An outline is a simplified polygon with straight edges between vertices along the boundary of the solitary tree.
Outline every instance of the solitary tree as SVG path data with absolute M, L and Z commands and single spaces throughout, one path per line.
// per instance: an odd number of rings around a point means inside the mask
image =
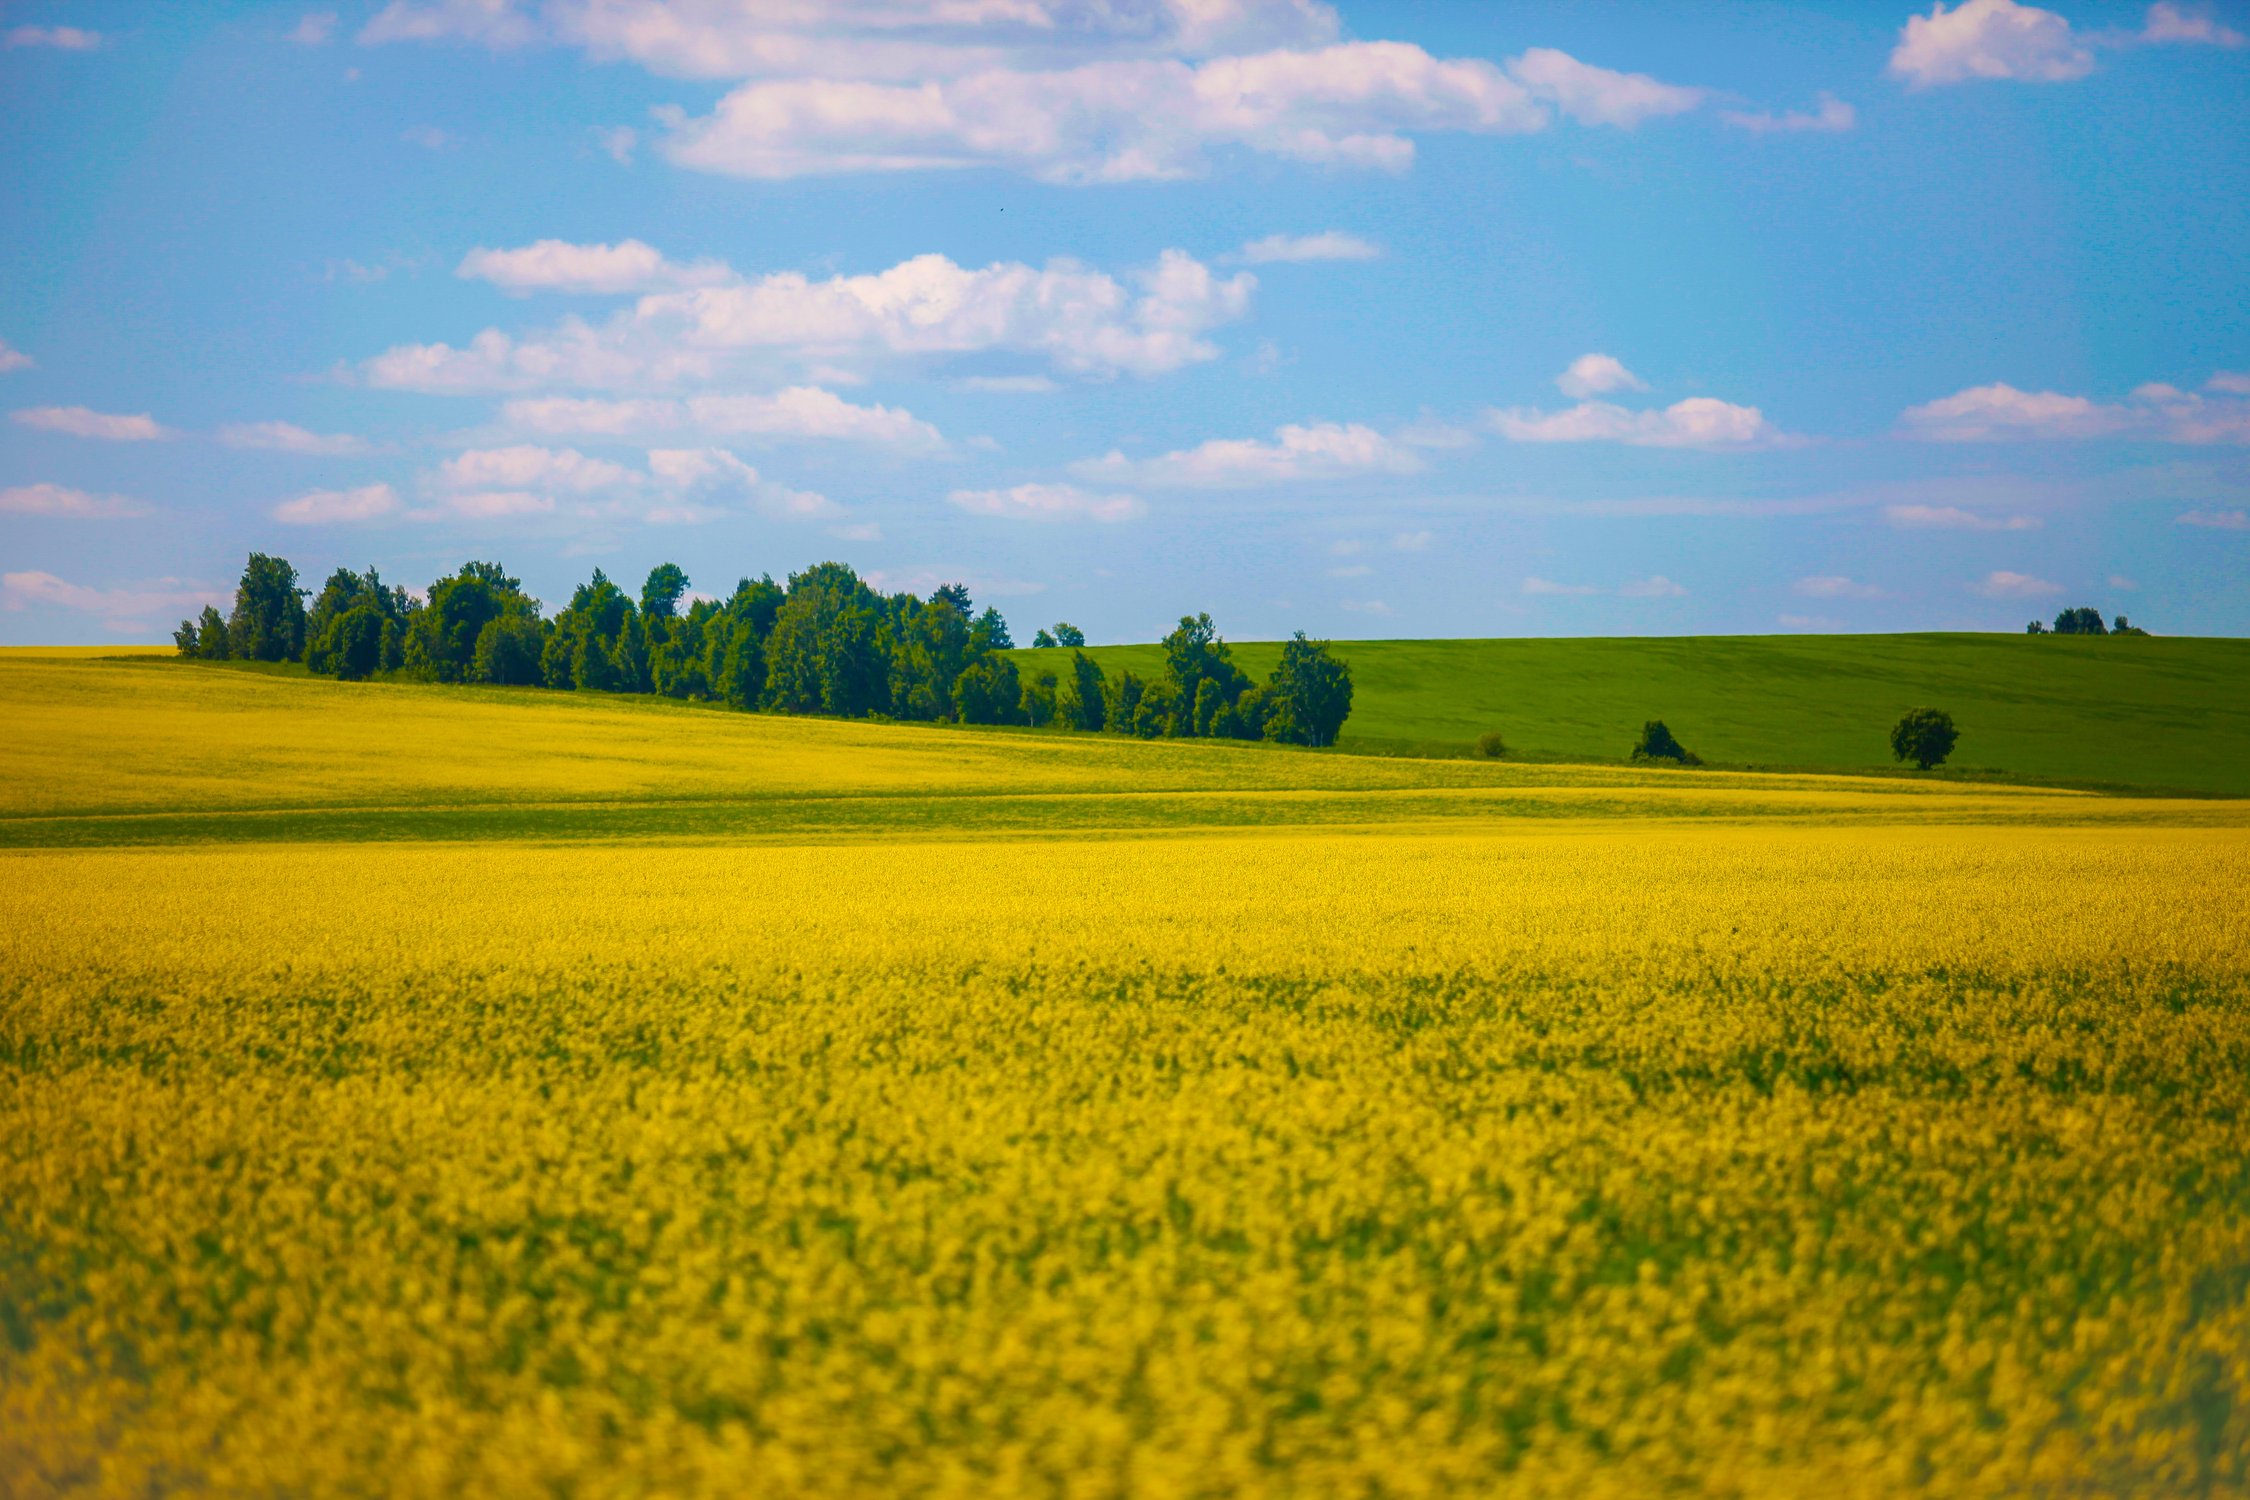
M 1316 746 L 1333 745 L 1350 711 L 1354 694 L 1349 665 L 1333 654 L 1327 642 L 1312 642 L 1299 630 L 1282 648 L 1281 657 L 1266 687 L 1264 737 L 1277 742 Z
M 1939 709 L 1923 707 L 1910 710 L 1896 724 L 1890 734 L 1890 743 L 1895 759 L 1902 761 L 1912 760 L 1919 770 L 1927 770 L 1945 761 L 1957 742 L 1958 732 L 1949 714 Z
M 1646 721 L 1631 755 L 1632 761 L 1668 761 L 1676 764 L 1692 766 L 1701 764 L 1700 758 L 1681 744 L 1662 720 Z
M 1066 622 L 1058 622 L 1053 628 L 1053 642 L 1059 646 L 1075 648 L 1082 647 L 1087 643 L 1084 633 L 1080 628 Z

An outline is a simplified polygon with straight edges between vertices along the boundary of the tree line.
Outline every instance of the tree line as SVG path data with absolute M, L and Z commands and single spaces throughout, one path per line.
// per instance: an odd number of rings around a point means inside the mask
M 636 597 L 597 569 L 552 618 L 498 563 L 470 561 L 418 597 L 368 571 L 335 570 L 317 592 L 302 588 L 286 559 L 254 552 L 243 570 L 230 616 L 211 606 L 173 633 L 181 656 L 205 660 L 299 661 L 312 672 L 352 681 L 387 675 L 422 681 L 652 694 L 764 712 L 1064 728 L 1143 737 L 1210 737 L 1316 746 L 1332 745 L 1352 707 L 1351 671 L 1328 645 L 1295 633 L 1267 681 L 1256 684 L 1235 662 L 1207 613 L 1184 617 L 1164 640 L 1165 670 L 1147 681 L 1128 669 L 1110 675 L 1082 651 L 1084 633 L 1066 623 L 1038 633 L 1036 644 L 1072 647 L 1065 670 L 1019 669 L 1006 621 L 995 607 L 977 613 L 965 585 L 943 585 L 925 599 L 910 592 L 881 594 L 844 563 L 821 562 L 777 584 L 770 575 L 742 579 L 726 600 L 689 596 L 689 575 L 672 562 L 652 569 Z

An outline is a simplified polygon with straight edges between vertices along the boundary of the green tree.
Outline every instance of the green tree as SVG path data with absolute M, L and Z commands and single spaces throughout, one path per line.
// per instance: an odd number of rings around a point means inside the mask
M 762 700 L 766 707 L 785 712 L 857 716 L 888 710 L 888 658 L 880 638 L 881 602 L 848 565 L 828 561 L 790 577 L 787 594 L 765 643 L 766 677 Z
M 194 658 L 197 654 L 197 626 L 194 618 L 183 619 L 173 633 L 178 655 L 183 658 Z
M 297 586 L 297 573 L 285 559 L 254 552 L 249 558 L 237 588 L 233 613 L 228 625 L 230 654 L 238 659 L 262 661 L 294 660 L 302 653 L 306 620 L 303 595 Z
M 1078 648 L 1086 646 L 1086 639 L 1083 631 L 1074 625 L 1064 622 L 1058 622 L 1053 628 L 1053 639 L 1055 644 L 1065 647 Z
M 325 625 L 320 642 L 321 670 L 347 681 L 363 680 L 382 670 L 387 619 L 381 608 L 372 599 L 362 598 Z
M 1182 722 L 1174 732 L 1184 735 L 1206 733 L 1220 703 L 1231 704 L 1249 684 L 1248 679 L 1232 661 L 1230 648 L 1217 635 L 1210 615 L 1204 613 L 1193 616 L 1182 616 L 1177 627 L 1163 639 L 1167 671 Z M 1216 685 L 1217 698 L 1207 713 L 1203 708 L 1203 687 L 1207 682 Z
M 1690 766 L 1701 765 L 1701 759 L 1681 744 L 1662 720 L 1646 721 L 1630 757 L 1635 762 L 1663 761 Z
M 675 618 L 679 601 L 689 586 L 689 576 L 676 564 L 668 562 L 657 565 L 648 575 L 640 595 L 640 612 L 648 620 Z
M 1266 687 L 1264 737 L 1278 742 L 1314 746 L 1333 745 L 1352 707 L 1353 690 L 1349 665 L 1334 654 L 1327 642 L 1312 642 L 1299 630 L 1283 647 L 1280 659 Z
M 986 654 L 964 669 L 954 685 L 953 700 L 955 710 L 963 724 L 998 725 L 1014 722 L 1021 697 L 1021 685 L 1013 659 L 1003 655 Z
M 1121 669 L 1117 675 L 1103 683 L 1103 728 L 1113 734 L 1130 735 L 1137 733 L 1136 720 L 1140 702 L 1148 686 L 1131 669 Z
M 230 631 L 226 620 L 215 607 L 207 605 L 201 613 L 197 639 L 197 654 L 203 660 L 228 660 L 231 655 Z
M 1105 680 L 1100 666 L 1081 651 L 1074 649 L 1069 669 L 1059 685 L 1057 699 L 1057 718 L 1066 728 L 1098 733 L 1105 725 Z
M 1194 703 L 1192 733 L 1199 737 L 1213 736 L 1220 715 L 1232 709 L 1218 680 L 1206 676 L 1199 685 Z
M 1137 737 L 1148 739 L 1177 735 L 1181 732 L 1180 718 L 1182 706 L 1177 688 L 1168 676 L 1148 682 L 1139 696 L 1130 719 L 1130 732 Z
M 1054 721 L 1057 709 L 1058 679 L 1054 672 L 1045 671 L 1023 681 L 1019 703 L 1019 712 L 1023 722 L 1032 727 L 1046 727 Z
M 536 685 L 542 681 L 542 657 L 546 641 L 540 620 L 518 613 L 506 613 L 488 620 L 480 631 L 474 651 L 471 677 L 475 682 L 515 686 Z
M 2089 607 L 2080 607 L 2062 610 L 2056 618 L 2052 628 L 2053 633 L 2061 635 L 2079 634 L 2090 635 L 2106 635 L 2108 631 L 2099 610 Z
M 1035 632 L 1033 647 L 1039 649 L 1050 649 L 1056 647 L 1058 643 L 1055 637 L 1045 628 L 1039 628 Z
M 972 628 L 973 652 L 1013 650 L 1013 642 L 1004 618 L 995 607 L 988 607 L 976 620 Z
M 537 618 L 538 602 L 522 593 L 520 583 L 495 563 L 469 561 L 455 574 L 438 580 L 429 587 L 427 604 L 414 617 L 405 639 L 406 664 L 416 672 L 448 684 L 474 680 L 477 642 L 488 622 L 507 614 Z
M 1926 771 L 1946 761 L 1958 740 L 1958 732 L 1949 714 L 1935 708 L 1922 707 L 1911 710 L 1900 719 L 1890 733 L 1890 744 L 1895 760 L 1912 761 L 1918 769 Z
M 913 601 L 911 594 L 900 602 L 900 612 L 891 623 L 888 636 L 888 688 L 892 713 L 905 720 L 934 721 L 955 713 L 955 686 L 975 656 L 973 625 L 951 594 L 941 591 L 926 602 Z
M 344 676 L 342 620 L 362 605 L 379 616 L 372 649 L 359 639 L 367 627 L 355 624 L 351 629 L 356 646 L 351 658 L 351 674 L 360 678 L 400 666 L 403 636 L 418 607 L 403 589 L 384 586 L 377 571 L 371 567 L 362 575 L 339 567 L 329 577 L 308 612 L 302 658 L 309 671 Z

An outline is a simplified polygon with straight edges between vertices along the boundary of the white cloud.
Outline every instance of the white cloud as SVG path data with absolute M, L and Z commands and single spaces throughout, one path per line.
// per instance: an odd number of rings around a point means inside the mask
M 1807 598 L 1832 599 L 1875 599 L 1884 597 L 1884 591 L 1875 586 L 1838 575 L 1821 575 L 1798 578 L 1792 585 L 1792 592 Z
M 1901 504 L 1884 507 L 1883 515 L 1890 525 L 1906 529 L 1942 529 L 1988 531 L 2017 531 L 2035 529 L 2042 524 L 2039 517 L 2023 514 L 2000 516 L 1970 511 L 1959 507 L 1918 504 Z
M 433 125 L 420 125 L 402 132 L 400 138 L 403 142 L 434 151 L 442 150 L 457 143 L 456 138 L 444 130 Z
M 1604 353 L 1589 353 L 1579 357 L 1555 380 L 1555 384 L 1567 395 L 1580 400 L 1622 389 L 1645 392 L 1647 384 L 1615 358 Z
M 4 38 L 5 46 L 11 49 L 25 47 L 44 47 L 69 51 L 87 51 L 101 47 L 103 39 L 100 33 L 67 26 L 44 27 L 20 26 L 7 31 Z
M 2231 48 L 2243 47 L 2248 39 L 2244 34 L 2220 23 L 2207 10 L 2190 8 L 2160 0 L 2147 13 L 2143 29 L 2136 40 L 2147 45 L 2174 44 L 2200 44 Z
M 1540 99 L 1549 102 L 1578 123 L 1631 129 L 1647 119 L 1684 113 L 1698 107 L 1707 96 L 1704 89 L 1665 84 L 1647 75 L 1624 73 L 1589 65 L 1553 48 L 1532 48 L 1508 62 L 1508 72 Z
M 1042 521 L 1079 520 L 1111 523 L 1138 519 L 1147 512 L 1144 502 L 1130 494 L 1095 494 L 1067 484 L 1031 484 L 1005 489 L 981 490 L 955 489 L 948 497 L 950 503 L 975 514 Z
M 1720 118 L 1727 124 L 1756 134 L 1813 132 L 1836 133 L 1852 130 L 1856 123 L 1856 112 L 1853 106 L 1824 91 L 1818 97 L 1816 110 L 1810 112 L 1792 111 L 1777 114 L 1770 111 L 1722 111 Z
M 126 497 L 115 495 L 98 495 L 50 483 L 42 482 L 0 489 L 0 514 L 33 515 L 74 519 L 112 519 L 148 514 L 148 507 Z
M 34 367 L 35 361 L 29 356 L 13 348 L 4 339 L 0 339 L 0 374 Z
M 1340 30 L 1333 8 L 1319 0 L 1158 0 L 1154 3 L 1086 4 L 1076 0 L 949 0 L 935 4 L 901 0 L 824 0 L 817 4 L 749 4 L 734 0 L 392 0 L 361 34 L 364 43 L 458 39 L 502 50 L 542 42 L 581 48 L 600 61 L 633 61 L 657 73 L 690 78 L 742 78 L 814 72 L 838 77 L 943 78 L 1003 66 L 1051 66 L 1101 56 L 1198 56 L 1257 47 L 1322 45 Z
M 2250 396 L 2250 373 L 2221 371 L 2213 374 L 2205 384 L 2205 390 L 2227 394 Z
M 71 583 L 44 570 L 0 573 L 0 608 L 15 611 L 38 607 L 55 608 L 98 616 L 108 630 L 121 633 L 145 629 L 156 622 L 198 613 L 205 605 L 227 608 L 232 593 L 194 588 L 178 579 L 164 578 L 142 586 L 101 589 Z
M 1300 236 L 1274 234 L 1246 243 L 1236 255 L 1239 260 L 1251 264 L 1345 261 L 1366 261 L 1380 258 L 1382 251 L 1378 245 L 1360 236 L 1340 231 L 1331 230 Z
M 2099 403 L 2085 397 L 2051 392 L 2025 392 L 2004 383 L 1972 388 L 1907 410 L 1901 417 L 1902 428 L 1911 436 L 1937 441 L 2063 440 L 2119 437 L 2189 444 L 2250 443 L 2250 401 L 2234 398 L 2229 376 L 2215 376 L 2206 388 L 2223 394 L 2207 397 L 2158 382 L 2138 387 L 2126 403 Z
M 1374 573 L 1372 567 L 1362 564 L 1334 566 L 1327 570 L 1327 576 L 1339 579 L 1347 579 L 1368 576 Z
M 603 129 L 597 132 L 597 139 L 603 151 L 620 165 L 631 165 L 639 142 L 639 135 L 635 128 L 622 126 Z
M 516 249 L 473 248 L 456 269 L 458 278 L 486 280 L 516 296 L 539 291 L 599 294 L 621 294 L 724 284 L 737 279 L 725 263 L 709 259 L 683 264 L 670 261 L 646 242 L 630 238 L 615 244 L 577 244 L 549 238 Z
M 671 116 L 665 154 L 684 167 L 752 178 L 982 166 L 1002 167 L 1063 184 L 1167 179 L 1200 174 L 1209 148 L 1230 146 L 1301 161 L 1397 171 L 1412 163 L 1416 133 L 1521 134 L 1546 129 L 1554 109 L 1582 123 L 1625 127 L 1697 106 L 1704 92 L 1590 66 L 1552 49 L 1532 49 L 1501 67 L 1481 58 L 1440 59 L 1407 42 L 1352 42 L 1317 48 L 1214 57 L 1196 64 L 1174 59 L 1117 58 L 1043 72 L 996 68 L 955 77 L 922 76 L 896 83 L 811 75 L 748 83 L 724 97 L 708 117 Z
M 1663 575 L 1659 574 L 1643 579 L 1630 581 L 1620 587 L 1618 591 L 1621 596 L 1629 598 L 1669 598 L 1686 597 L 1688 589 Z
M 26 426 L 81 437 L 113 441 L 151 441 L 172 437 L 173 433 L 156 422 L 147 414 L 124 415 L 100 413 L 84 407 L 50 406 L 18 410 L 12 414 L 13 421 Z
M 1426 550 L 1434 540 L 1433 533 L 1427 530 L 1396 533 L 1391 540 L 1391 545 L 1395 550 L 1406 551 L 1419 551 Z
M 522 444 L 460 453 L 424 478 L 431 502 L 404 514 L 419 522 L 458 519 L 490 521 L 552 514 L 573 525 L 625 521 L 653 524 L 693 524 L 727 515 L 729 504 L 742 499 L 762 513 L 786 519 L 824 519 L 839 516 L 842 510 L 823 495 L 771 482 L 733 453 L 719 447 L 648 449 L 645 470 L 586 455 L 575 449 Z
M 937 429 L 902 408 L 854 404 L 818 387 L 797 386 L 769 394 L 712 394 L 684 400 L 649 398 L 617 400 L 559 397 L 516 399 L 503 405 L 503 418 L 509 425 L 550 436 L 576 435 L 609 436 L 695 430 L 717 435 L 842 440 L 928 451 L 942 449 L 946 443 Z
M 652 294 L 598 328 L 574 319 L 520 341 L 490 328 L 459 349 L 445 344 L 396 346 L 362 366 L 375 386 L 445 392 L 517 390 L 559 386 L 639 388 L 713 376 L 725 362 L 760 354 L 827 360 L 859 355 L 940 356 L 992 351 L 1037 353 L 1059 370 L 1092 376 L 1163 373 L 1216 357 L 1218 351 L 1202 335 L 1245 314 L 1257 282 L 1248 271 L 1224 279 L 1182 251 L 1165 251 L 1155 263 L 1121 278 L 1061 259 L 1039 268 L 1009 261 L 969 270 L 937 254 L 918 256 L 880 273 L 813 280 L 797 272 L 776 273 L 752 282 Z
M 1340 600 L 1340 606 L 1346 611 L 1380 617 L 1389 616 L 1394 612 L 1387 603 L 1379 599 L 1351 600 Z
M 2250 529 L 2250 511 L 2237 509 L 2229 511 L 2193 510 L 2183 513 L 2176 518 L 2178 524 L 2204 528 L 2240 531 Z
M 1601 592 L 1592 585 L 1573 585 L 1556 582 L 1540 577 L 1534 576 L 1523 579 L 1521 590 L 1525 595 L 1552 597 L 1577 597 L 1590 596 Z
M 1081 478 L 1195 488 L 1233 488 L 1275 483 L 1338 479 L 1373 474 L 1418 473 L 1422 463 L 1416 454 L 1373 429 L 1359 424 L 1320 423 L 1280 427 L 1273 441 L 1213 439 L 1193 448 L 1145 460 L 1130 460 L 1117 450 L 1100 459 L 1080 461 L 1070 467 Z
M 356 456 L 371 452 L 371 446 L 364 439 L 348 434 L 322 434 L 285 422 L 271 422 L 229 425 L 221 428 L 218 435 L 222 444 L 234 448 L 276 451 L 315 456 Z
M 314 47 L 325 45 L 332 37 L 338 22 L 338 15 L 332 11 L 305 13 L 290 33 L 290 40 L 299 45 Z
M 443 462 L 436 477 L 441 485 L 455 491 L 517 491 L 550 490 L 581 494 L 632 486 L 640 481 L 635 473 L 612 461 L 590 457 L 572 448 L 552 448 L 523 444 L 494 449 L 467 451 Z
M 1658 410 L 1631 411 L 1607 402 L 1588 402 L 1554 413 L 1530 408 L 1488 412 L 1488 421 L 1507 439 L 1519 442 L 1618 442 L 1637 446 L 1715 448 L 1773 445 L 1787 440 L 1764 417 L 1758 408 L 1733 404 L 1697 396 Z
M 879 525 L 872 522 L 859 522 L 830 528 L 829 534 L 840 540 L 858 542 L 881 541 L 883 533 Z
M 2062 592 L 2061 585 L 2022 573 L 2005 570 L 1998 570 L 1988 574 L 1977 586 L 1978 591 L 1990 597 L 2024 599 L 2050 596 Z
M 1889 62 L 1889 72 L 1916 89 L 1986 78 L 2055 83 L 2083 78 L 2094 69 L 2094 53 L 2073 34 L 2069 21 L 2054 12 L 2005 0 L 1967 0 L 1949 11 L 1941 0 L 1928 15 L 1909 18 Z
M 1039 375 L 1011 375 L 1007 376 L 975 376 L 965 377 L 955 382 L 957 388 L 972 392 L 990 394 L 1037 394 L 1050 392 L 1057 389 L 1056 383 L 1048 377 Z
M 287 524 L 308 525 L 351 524 L 380 520 L 395 514 L 399 508 L 398 496 L 388 483 L 377 483 L 352 489 L 312 491 L 274 506 L 270 513 L 274 519 Z

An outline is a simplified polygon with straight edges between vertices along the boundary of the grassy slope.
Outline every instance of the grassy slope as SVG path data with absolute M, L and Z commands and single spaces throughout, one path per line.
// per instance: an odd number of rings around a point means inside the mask
M 1887 730 L 1903 710 L 1923 703 L 1948 709 L 1963 732 L 1955 767 L 2083 783 L 2250 794 L 2250 640 L 2169 638 L 2091 639 L 1965 634 L 1390 641 L 1338 643 L 1355 674 L 1355 710 L 1345 732 L 1346 748 L 1461 752 L 1484 730 L 1499 728 L 1512 750 L 1540 758 L 1615 760 L 1627 753 L 1643 720 L 1663 717 L 1687 745 L 1713 763 L 1868 771 L 1889 768 Z M 1161 670 L 1161 653 L 1155 645 L 1093 648 L 1104 669 Z M 1273 642 L 1237 645 L 1238 661 L 1262 678 L 1279 652 Z M 1024 652 L 1029 658 L 1067 658 L 1067 653 Z

